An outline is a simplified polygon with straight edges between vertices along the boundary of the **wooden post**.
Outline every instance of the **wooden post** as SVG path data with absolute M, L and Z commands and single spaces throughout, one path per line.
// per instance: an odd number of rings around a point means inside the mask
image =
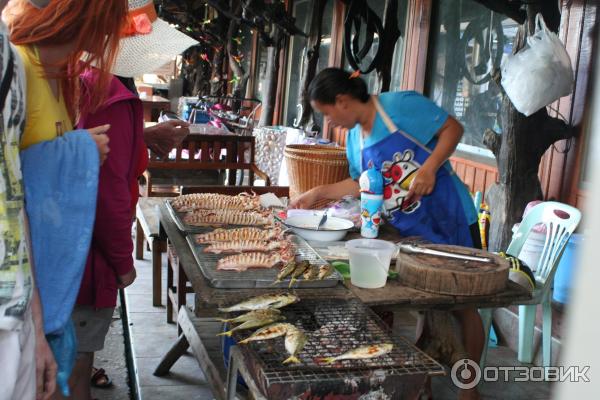
M 236 98 L 240 98 L 244 97 L 249 76 L 249 71 L 244 70 L 241 63 L 241 59 L 235 59 L 238 52 L 239 44 L 234 41 L 234 38 L 239 31 L 241 25 L 239 19 L 230 19 L 226 40 L 226 44 L 229 66 L 232 71 L 235 78 L 234 84 L 232 90 L 232 96 Z M 236 17 L 241 18 L 242 12 L 242 5 L 240 0 L 232 0 L 231 8 Z M 234 102 L 232 111 L 237 112 L 239 108 L 242 104 L 238 102 Z
M 507 95 L 503 92 L 501 115 L 503 131 L 501 135 L 488 128 L 484 134 L 484 143 L 494 154 L 498 162 L 499 182 L 491 187 L 486 196 L 486 202 L 490 204 L 492 217 L 490 229 L 490 250 L 494 251 L 506 249 L 512 237 L 512 227 L 521 217 L 527 202 L 544 198 L 538 176 L 540 160 L 547 149 L 558 140 L 566 139 L 574 135 L 575 130 L 571 129 L 561 120 L 549 117 L 545 107 L 527 118 L 516 110 Z M 520 27 L 513 45 L 513 53 L 524 47 L 527 35 L 533 33 L 535 26 L 535 16 L 539 11 L 543 15 L 549 29 L 556 32 L 560 23 L 560 16 L 557 2 L 541 2 L 541 4 L 531 4 L 527 6 L 527 20 Z M 500 83 L 501 77 L 498 71 L 495 71 L 493 79 L 502 91 Z
M 281 44 L 283 40 L 283 34 L 278 26 L 273 25 L 273 31 L 271 37 L 273 40 L 274 44 L 268 47 L 267 55 L 266 74 L 264 83 L 265 93 L 263 97 L 262 110 L 258 126 L 261 127 L 271 125 L 273 120 L 278 80 L 279 62 L 280 58 Z

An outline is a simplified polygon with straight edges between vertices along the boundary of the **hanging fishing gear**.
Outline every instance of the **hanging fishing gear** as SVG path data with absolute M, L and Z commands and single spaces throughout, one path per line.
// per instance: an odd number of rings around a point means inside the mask
M 346 57 L 351 68 L 363 74 L 367 74 L 375 69 L 380 67 L 384 52 L 384 30 L 381 19 L 377 15 L 368 5 L 366 0 L 346 0 L 347 11 L 344 23 L 344 49 Z M 375 35 L 378 35 L 378 41 L 377 50 L 371 62 L 365 69 L 361 68 L 362 63 L 370 52 L 374 44 Z M 360 37 L 364 22 L 364 38 Z M 360 48 L 361 38 L 364 44 Z

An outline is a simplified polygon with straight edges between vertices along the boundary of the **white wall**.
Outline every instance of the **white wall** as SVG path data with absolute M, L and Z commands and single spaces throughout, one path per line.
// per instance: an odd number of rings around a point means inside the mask
M 600 41 L 597 40 L 596 59 L 596 66 L 594 76 L 595 87 L 591 112 L 590 134 L 591 134 L 589 158 L 591 175 L 590 195 L 587 199 L 587 207 L 582 212 L 582 219 L 586 233 L 581 263 L 578 267 L 575 283 L 571 292 L 572 301 L 569 306 L 567 312 L 561 361 L 561 365 L 568 366 L 590 366 L 588 377 L 591 381 L 587 383 L 564 382 L 555 386 L 554 398 L 561 400 L 588 399 L 600 399 L 600 264 L 598 260 L 598 246 L 600 242 L 600 66 L 597 59 L 600 52 Z

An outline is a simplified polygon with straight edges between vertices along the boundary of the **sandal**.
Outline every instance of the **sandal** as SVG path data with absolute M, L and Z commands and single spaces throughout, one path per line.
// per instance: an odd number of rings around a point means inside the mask
M 92 386 L 99 388 L 106 388 L 111 386 L 112 385 L 112 381 L 107 375 L 104 369 L 102 368 L 98 369 L 94 367 L 93 366 L 92 371 L 91 382 Z

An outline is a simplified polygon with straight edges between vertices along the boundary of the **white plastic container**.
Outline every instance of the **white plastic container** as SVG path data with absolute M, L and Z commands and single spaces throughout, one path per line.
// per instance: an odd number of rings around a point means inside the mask
M 352 285 L 363 288 L 380 288 L 386 285 L 389 268 L 392 257 L 398 252 L 398 248 L 394 243 L 382 240 L 374 239 L 356 239 L 346 242 L 345 246 L 348 250 L 349 254 L 349 258 L 351 281 Z
M 546 233 L 536 232 L 536 230 L 532 230 L 526 240 L 522 247 L 521 251 L 517 257 L 522 261 L 529 266 L 532 271 L 536 271 L 537 267 L 545 242 L 546 237 Z M 519 228 L 517 223 L 513 228 L 513 234 Z

